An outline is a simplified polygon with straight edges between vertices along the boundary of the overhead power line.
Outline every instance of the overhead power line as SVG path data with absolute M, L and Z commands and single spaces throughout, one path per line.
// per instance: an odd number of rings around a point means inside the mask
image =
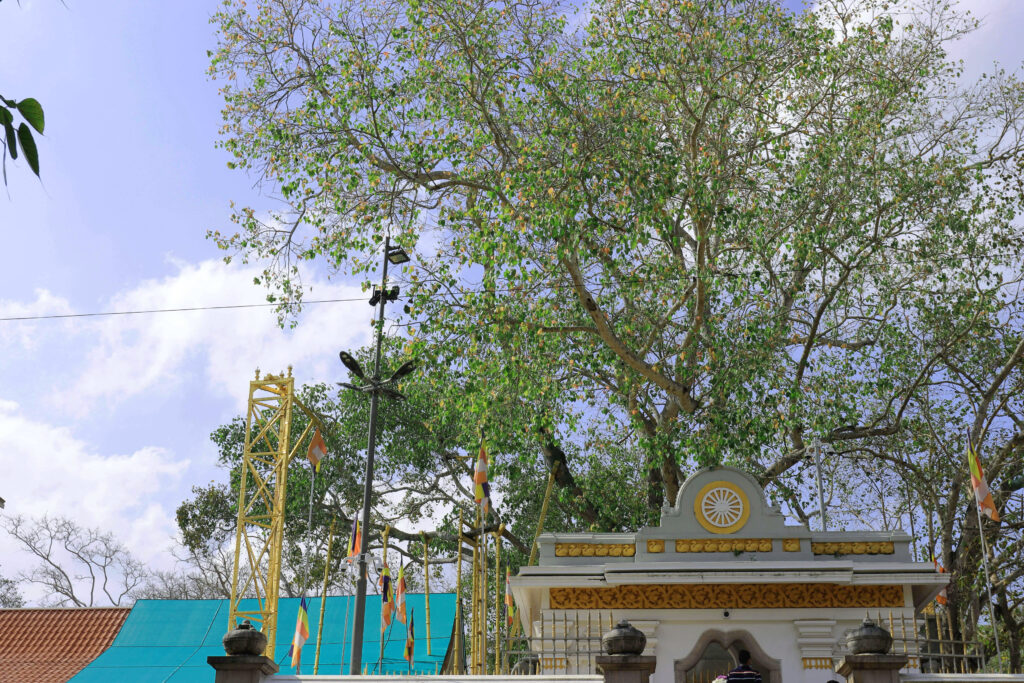
M 0 318 L 0 322 L 25 321 L 52 319 L 116 316 L 197 311 L 253 308 L 262 307 L 285 307 L 312 304 L 366 301 L 365 297 L 348 298 L 317 300 L 304 300 L 300 302 L 273 302 L 254 304 L 245 304 L 154 309 L 149 309 L 125 311 L 115 311 L 27 316 L 20 316 Z

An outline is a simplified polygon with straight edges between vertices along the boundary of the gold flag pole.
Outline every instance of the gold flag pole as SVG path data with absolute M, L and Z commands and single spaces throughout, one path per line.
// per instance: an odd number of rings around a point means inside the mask
M 455 669 L 455 674 L 463 674 L 464 654 L 463 627 L 461 601 L 462 556 L 463 536 L 462 534 L 463 522 L 462 512 L 460 510 L 457 532 L 456 583 L 456 612 L 457 628 L 456 632 L 457 642 L 457 647 Z
M 319 663 L 326 602 L 326 593 L 328 586 L 331 558 L 332 545 L 336 527 L 336 518 L 332 517 L 332 521 L 330 525 L 323 584 L 321 595 L 321 600 L 319 620 L 316 643 L 314 666 L 314 676 L 318 674 Z
M 481 555 L 481 584 L 479 593 L 481 618 L 480 623 L 480 653 L 481 675 L 487 675 L 487 636 L 486 632 L 488 613 L 488 590 L 487 571 L 488 567 L 487 540 L 487 535 L 484 530 L 483 523 L 485 523 L 486 515 L 481 514 L 482 522 L 480 529 Z
M 545 493 L 542 504 L 527 566 L 532 566 L 537 560 L 537 556 L 539 548 L 538 543 L 539 536 L 542 532 L 548 509 L 550 500 L 553 490 L 558 463 L 556 462 L 550 471 Z M 513 609 L 513 622 L 510 631 L 509 637 L 512 638 L 518 635 L 521 627 L 520 620 L 515 618 L 518 614 L 518 608 Z
M 424 552 L 424 560 L 423 564 L 424 568 L 425 611 L 425 616 L 427 648 L 427 655 L 431 655 L 430 597 L 429 574 L 429 559 L 428 550 L 429 540 L 424 532 L 421 532 Z
M 500 598 L 501 594 L 501 560 L 500 556 L 501 546 L 501 538 L 504 528 L 504 524 L 501 524 L 495 534 L 495 568 L 494 572 L 495 578 L 495 609 L 496 627 L 494 640 L 495 654 L 494 674 L 500 674 L 501 651 L 500 644 L 501 622 Z
M 385 597 L 382 591 L 381 599 L 382 599 L 381 621 L 380 638 L 380 653 L 378 662 L 382 667 L 385 642 L 384 634 L 385 630 L 385 626 L 383 622 L 383 601 Z M 383 543 L 382 554 L 383 566 L 388 566 L 387 562 L 388 544 L 390 529 L 390 525 L 385 525 L 382 537 Z
M 471 621 L 471 641 L 470 666 L 472 674 L 479 674 L 478 665 L 479 635 L 479 566 L 480 562 L 479 553 L 479 539 L 475 537 L 470 537 L 473 547 L 472 590 L 471 604 L 472 608 Z M 479 528 L 479 520 L 480 516 L 478 507 L 477 514 L 477 528 Z

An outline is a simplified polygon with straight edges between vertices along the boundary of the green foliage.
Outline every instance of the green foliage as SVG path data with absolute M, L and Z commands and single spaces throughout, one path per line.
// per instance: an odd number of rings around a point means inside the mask
M 726 461 L 753 471 L 803 520 L 807 442 L 817 435 L 854 469 L 864 460 L 893 454 L 846 489 L 860 514 L 859 486 L 876 478 L 931 477 L 937 489 L 920 488 L 916 507 L 933 511 L 945 554 L 961 550 L 963 576 L 976 576 L 979 557 L 961 529 L 967 485 L 951 444 L 966 431 L 991 454 L 993 473 L 1015 474 L 1024 441 L 1019 410 L 1022 319 L 1024 92 L 1017 74 L 999 70 L 975 84 L 959 86 L 959 66 L 946 58 L 948 45 L 973 29 L 973 21 L 946 2 L 863 0 L 852 13 L 844 3 L 825 0 L 796 16 L 774 2 L 596 0 L 585 7 L 534 0 L 256 0 L 228 0 L 214 19 L 221 33 L 210 72 L 223 82 L 226 148 L 234 166 L 279 189 L 288 207 L 265 222 L 253 207 L 235 213 L 236 234 L 213 234 L 221 247 L 267 264 L 263 279 L 284 303 L 302 294 L 294 259 L 322 259 L 332 267 L 368 275 L 386 233 L 415 255 L 397 276 L 410 296 L 405 352 L 428 366 L 424 423 L 440 420 L 446 448 L 466 447 L 481 424 L 509 478 L 513 461 L 536 499 L 538 461 L 560 462 L 559 505 L 569 527 L 620 528 L 649 523 L 689 470 Z M 525 519 L 532 502 L 517 490 L 508 502 Z
M 4 145 L 0 152 L 0 156 L 3 160 L 3 176 L 5 185 L 7 181 L 6 168 L 6 160 L 8 153 L 12 160 L 17 160 L 19 145 L 21 152 L 33 173 L 39 177 L 39 166 L 38 151 L 31 131 L 32 127 L 39 133 L 43 132 L 45 124 L 43 108 L 38 101 L 32 98 L 13 100 L 0 96 L 0 124 L 4 129 L 4 136 L 0 144 Z M 25 120 L 15 128 L 15 114 L 20 116 Z

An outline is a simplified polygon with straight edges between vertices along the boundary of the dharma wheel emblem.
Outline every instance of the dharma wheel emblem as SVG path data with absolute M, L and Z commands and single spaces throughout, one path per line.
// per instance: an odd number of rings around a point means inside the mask
M 726 481 L 716 481 L 706 485 L 698 492 L 695 502 L 695 515 L 699 523 L 708 531 L 718 534 L 727 534 L 735 532 L 744 526 L 750 514 L 749 498 L 738 486 Z

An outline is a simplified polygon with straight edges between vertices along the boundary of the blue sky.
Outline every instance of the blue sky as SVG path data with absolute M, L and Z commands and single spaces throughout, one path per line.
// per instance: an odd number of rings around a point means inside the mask
M 205 231 L 229 228 L 229 201 L 268 208 L 247 177 L 226 167 L 227 156 L 215 147 L 221 116 L 217 84 L 206 79 L 207 52 L 215 43 L 208 17 L 218 4 L 213 1 L 71 0 L 0 1 L 0 94 L 11 98 L 37 97 L 46 109 L 46 134 L 40 141 L 41 183 L 22 164 L 8 165 L 9 187 L 0 196 L 3 267 L 0 271 L 0 316 L 261 302 L 265 292 L 252 284 L 255 267 L 225 266 Z M 367 342 L 371 308 L 360 302 L 310 307 L 295 331 L 282 332 L 268 309 L 61 321 L 0 322 L 0 491 L 10 514 L 63 514 L 115 532 L 145 561 L 168 569 L 174 509 L 192 487 L 220 477 L 208 433 L 241 411 L 253 369 L 280 370 L 291 362 L 300 381 L 342 379 L 336 350 Z M 975 0 L 969 4 L 987 23 L 958 47 L 971 75 L 982 72 L 995 60 L 1019 67 L 1024 50 L 1017 38 L 1024 23 L 1024 1 Z M 358 283 L 327 280 L 321 271 L 310 273 L 317 298 L 360 297 Z M 29 563 L 5 538 L 0 538 L 0 571 L 9 576 Z

